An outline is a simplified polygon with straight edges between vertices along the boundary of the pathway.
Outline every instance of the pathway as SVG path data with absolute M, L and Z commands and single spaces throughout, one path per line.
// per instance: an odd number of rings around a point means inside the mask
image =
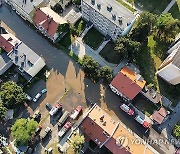
M 75 41 L 75 42 L 71 44 L 70 49 L 75 54 L 80 58 L 82 59 L 84 55 L 86 55 L 90 56 L 102 66 L 106 66 L 106 65 L 112 68 L 112 69 L 116 67 L 118 65 L 110 63 L 103 59 L 98 53 L 98 52 L 89 47 L 88 45 L 84 44 L 81 37 L 78 37 Z
M 162 12 L 163 14 L 168 13 L 168 12 L 174 4 L 175 4 L 176 0 L 172 0 L 168 5 L 164 11 Z

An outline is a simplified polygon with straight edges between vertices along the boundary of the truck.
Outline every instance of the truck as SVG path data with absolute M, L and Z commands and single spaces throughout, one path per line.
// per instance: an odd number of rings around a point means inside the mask
M 66 121 L 69 116 L 69 112 L 67 111 L 65 111 L 59 120 L 57 124 L 58 124 L 58 125 L 60 128 L 65 121 Z
M 82 106 L 77 106 L 77 107 L 74 111 L 70 116 L 71 119 L 75 120 L 78 116 L 82 110 Z
M 58 133 L 58 135 L 60 138 L 64 136 L 67 131 L 71 128 L 71 123 L 69 121 L 67 122 L 66 123 Z
M 46 127 L 46 128 L 41 135 L 41 140 L 42 140 L 51 132 L 52 132 L 51 128 L 50 127 Z

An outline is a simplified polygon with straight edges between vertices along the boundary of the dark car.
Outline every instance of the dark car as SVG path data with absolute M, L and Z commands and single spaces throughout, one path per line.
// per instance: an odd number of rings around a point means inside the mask
M 39 110 L 38 110 L 36 110 L 32 117 L 33 119 L 37 121 L 39 118 L 40 120 L 41 114 Z
M 49 111 L 53 108 L 52 105 L 51 105 L 48 103 L 46 103 L 46 107 Z

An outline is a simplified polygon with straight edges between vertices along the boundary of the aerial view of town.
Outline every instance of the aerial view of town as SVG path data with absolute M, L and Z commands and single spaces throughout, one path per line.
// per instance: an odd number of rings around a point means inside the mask
M 180 0 L 0 0 L 0 154 L 180 154 Z

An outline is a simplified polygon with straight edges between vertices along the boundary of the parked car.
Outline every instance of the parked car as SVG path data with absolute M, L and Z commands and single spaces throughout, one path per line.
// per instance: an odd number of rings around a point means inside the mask
M 62 107 L 63 106 L 59 103 L 58 102 L 55 106 L 55 107 L 52 108 L 49 113 L 51 116 L 55 115 Z
M 136 121 L 142 125 L 143 125 L 144 121 L 141 117 L 140 115 L 137 115 L 135 118 Z
M 32 101 L 32 97 L 27 94 L 25 94 L 25 96 L 28 101 Z
M 133 114 L 134 116 L 134 112 L 131 108 L 130 110 L 130 107 L 125 104 L 122 104 L 120 107 L 120 109 L 127 113 L 127 114 L 132 116 Z
M 42 89 L 41 92 L 43 94 L 47 92 L 47 89 L 45 88 L 46 89 Z
M 139 116 L 141 115 L 137 115 L 135 118 L 136 121 L 142 125 L 143 125 L 143 127 L 148 129 L 150 126 L 150 124 L 146 121 Z
M 49 111 L 53 108 L 52 105 L 51 105 L 48 103 L 46 103 L 46 107 Z
M 33 102 L 37 102 L 42 95 L 41 93 L 37 93 L 33 100 Z
M 39 119 L 41 115 L 40 111 L 38 110 L 36 110 L 33 115 L 32 118 L 35 120 Z
M 45 131 L 42 133 L 41 137 L 42 141 L 50 132 L 52 132 L 51 128 L 50 127 L 46 127 Z
M 70 122 L 66 122 L 66 123 L 58 133 L 58 135 L 60 138 L 64 136 L 62 135 L 66 135 L 65 134 L 71 127 L 71 123 Z
M 78 106 L 74 111 L 74 113 L 70 115 L 70 118 L 74 120 L 75 119 L 76 119 L 82 110 L 82 106 Z
M 65 111 L 59 120 L 57 124 L 58 124 L 58 125 L 60 128 L 65 121 L 66 121 L 69 116 L 69 112 L 67 111 Z

